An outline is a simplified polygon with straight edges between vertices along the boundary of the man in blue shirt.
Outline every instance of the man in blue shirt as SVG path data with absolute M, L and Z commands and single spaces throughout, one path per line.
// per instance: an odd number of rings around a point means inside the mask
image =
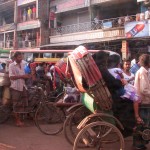
M 131 68 L 130 71 L 130 72 L 134 74 L 135 76 L 136 72 L 140 69 L 140 67 L 139 63 L 134 64 Z
M 139 69 L 140 69 L 139 59 L 139 55 L 138 53 L 135 57 L 135 64 L 133 64 L 130 70 L 130 72 L 134 74 L 134 76 Z
M 3 68 L 1 64 L 0 65 L 0 71 L 4 69 Z

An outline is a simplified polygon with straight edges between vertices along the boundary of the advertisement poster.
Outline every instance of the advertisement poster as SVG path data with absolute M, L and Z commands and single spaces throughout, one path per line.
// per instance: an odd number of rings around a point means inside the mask
M 137 21 L 133 22 L 130 22 L 126 24 L 125 25 L 125 35 L 127 38 L 140 37 L 149 36 L 149 25 L 147 21 Z

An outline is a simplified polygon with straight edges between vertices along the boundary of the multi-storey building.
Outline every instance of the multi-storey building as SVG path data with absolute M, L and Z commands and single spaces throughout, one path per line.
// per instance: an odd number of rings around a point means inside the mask
M 49 43 L 49 33 L 48 26 L 49 6 L 49 0 L 0 0 L 0 48 L 8 48 L 17 49 L 36 48 L 42 45 Z
M 134 53 L 138 51 L 147 51 L 150 44 L 149 35 L 150 37 L 149 26 L 149 18 L 145 20 L 144 14 L 147 9 L 150 5 L 149 0 L 0 0 L 0 48 L 27 49 L 25 48 L 58 49 L 72 49 L 81 44 L 85 44 L 90 49 L 108 49 L 120 52 L 122 51 L 124 58 L 128 52 Z M 141 25 L 137 27 L 138 23 Z M 138 31 L 139 28 L 142 31 Z
M 108 49 L 120 52 L 123 51 L 123 57 L 126 57 L 129 49 L 132 53 L 141 50 L 148 50 L 147 46 L 150 44 L 148 39 L 146 39 L 150 36 L 137 34 L 134 28 L 140 22 L 145 25 L 146 22 L 141 19 L 141 20 L 137 17 L 141 17 L 141 12 L 145 12 L 148 6 L 144 0 L 51 0 L 50 5 L 50 15 L 49 19 L 50 21 L 49 25 L 51 33 L 50 34 L 50 44 L 42 46 L 40 46 L 44 49 L 56 48 L 57 49 L 64 49 L 73 48 L 81 44 L 85 44 L 91 49 Z M 128 35 L 131 34 L 131 36 Z
M 16 36 L 18 43 L 16 46 L 18 46 L 18 48 L 36 48 L 42 45 L 49 43 L 48 39 L 49 33 L 47 29 L 48 29 L 48 24 L 49 6 L 49 0 L 17 0 L 17 34 Z
M 14 41 L 15 26 L 14 19 L 15 5 L 15 1 L 13 0 L 0 0 L 0 46 L 1 50 L 3 48 L 5 49 L 6 48 L 8 49 L 13 47 Z

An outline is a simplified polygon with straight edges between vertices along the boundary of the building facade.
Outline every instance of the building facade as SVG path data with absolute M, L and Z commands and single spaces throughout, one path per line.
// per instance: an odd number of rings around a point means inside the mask
M 0 0 L 0 48 L 5 49 L 30 49 L 34 48 L 45 49 L 73 49 L 79 45 L 84 44 L 90 49 L 107 49 L 122 53 L 123 58 L 124 58 L 133 53 L 149 51 L 150 49 L 150 39 L 149 41 L 150 33 L 150 20 L 149 22 L 150 16 L 146 17 L 148 13 L 148 7 L 150 7 L 150 3 L 149 0 Z
M 140 51 L 148 51 L 148 45 L 150 45 L 149 40 L 149 34 L 142 35 L 142 33 L 149 32 L 145 27 L 149 25 L 148 19 L 145 19 L 145 16 L 141 16 L 148 10 L 149 4 L 149 0 L 51 0 L 50 3 L 49 28 L 50 28 L 50 44 L 41 47 L 44 49 L 49 49 L 53 48 L 60 49 L 71 49 L 76 47 L 77 45 L 84 44 L 90 49 L 109 49 L 123 54 L 123 59 L 132 53 L 136 53 Z M 139 29 L 142 31 L 137 31 L 133 28 L 138 24 L 142 24 L 144 27 L 144 29 Z
M 15 3 L 15 1 L 13 0 L 0 0 L 0 49 L 7 48 L 7 49 L 12 48 L 13 48 L 14 42 L 15 25 L 14 20 Z
M 5 48 L 16 49 L 36 48 L 38 47 L 49 43 L 49 31 L 48 26 L 49 6 L 49 0 L 1 0 L 0 3 L 0 48 L 7 49 Z

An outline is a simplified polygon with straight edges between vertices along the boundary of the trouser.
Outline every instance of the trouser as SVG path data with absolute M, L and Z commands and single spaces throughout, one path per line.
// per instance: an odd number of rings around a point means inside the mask
M 142 136 L 140 135 L 138 131 L 141 131 L 145 128 L 150 128 L 150 118 L 149 120 L 150 116 L 150 105 L 148 104 L 149 105 L 144 104 L 146 105 L 141 105 L 140 108 L 140 115 L 144 122 L 144 125 L 138 125 L 136 131 L 135 133 L 134 131 L 133 138 L 133 145 L 135 146 L 148 144 L 148 141 L 143 140 Z

